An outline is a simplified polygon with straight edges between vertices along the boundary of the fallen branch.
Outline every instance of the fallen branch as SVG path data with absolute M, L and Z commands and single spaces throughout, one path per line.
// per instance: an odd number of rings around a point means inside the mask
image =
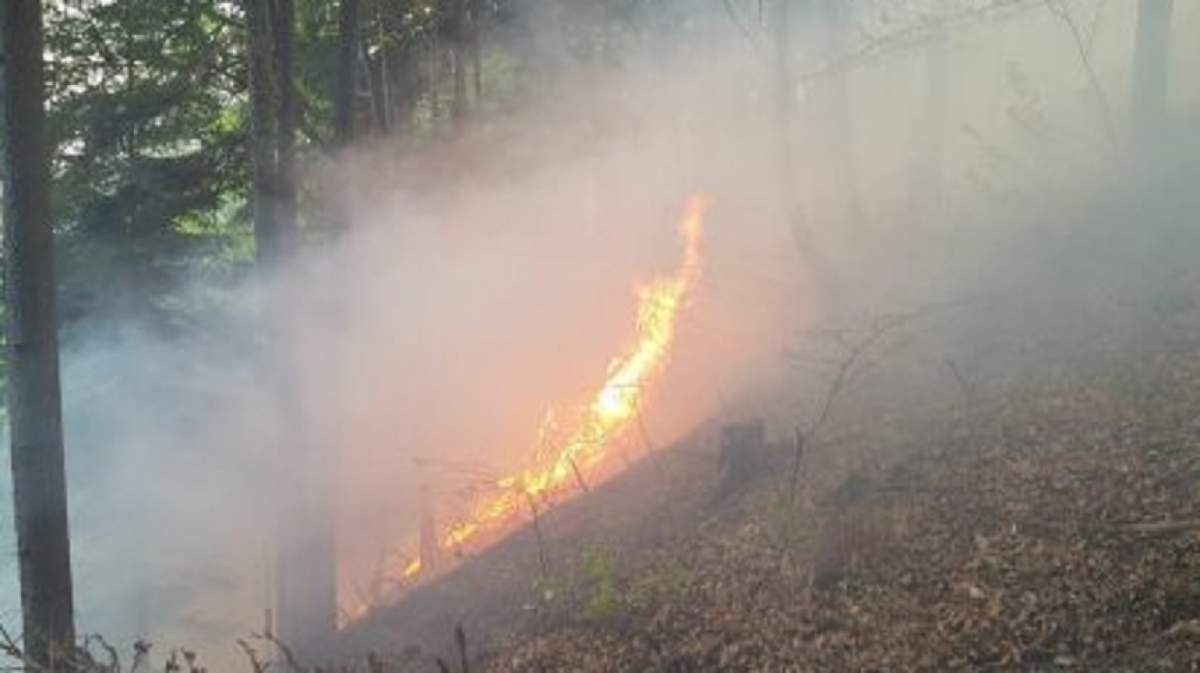
M 947 365 L 959 386 L 964 398 L 968 411 L 974 407 L 974 387 L 965 377 L 962 373 L 956 362 L 952 359 L 947 358 L 945 361 Z
M 1193 518 L 1189 519 L 1167 520 L 1152 522 L 1137 522 L 1120 525 L 1116 528 L 1121 531 L 1149 535 L 1155 535 L 1185 532 L 1200 532 L 1200 518 Z

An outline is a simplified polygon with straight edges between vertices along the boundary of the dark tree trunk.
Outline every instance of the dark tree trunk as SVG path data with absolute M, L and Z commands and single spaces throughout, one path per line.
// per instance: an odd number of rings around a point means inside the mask
M 376 132 L 380 135 L 385 135 L 389 133 L 390 129 L 388 106 L 386 71 L 386 60 L 382 52 L 377 59 L 371 59 L 367 56 L 368 52 L 365 37 L 361 45 L 362 52 L 367 60 L 368 74 L 371 100 Z
M 436 34 L 431 38 L 427 51 L 429 66 L 427 76 L 427 89 L 430 99 L 430 114 L 433 124 L 437 126 L 442 115 L 442 106 L 439 86 L 442 72 L 441 68 L 443 55 L 441 46 Z
M 1133 80 L 1131 90 L 1131 105 L 1134 133 L 1140 145 L 1151 142 L 1161 134 L 1167 121 L 1166 103 L 1170 48 L 1170 31 L 1173 0 L 1140 0 L 1134 58 Z
M 354 134 L 354 109 L 356 72 L 355 63 L 358 46 L 358 0 L 341 0 L 339 15 L 339 32 L 336 93 L 335 91 L 335 126 L 336 140 L 339 146 L 344 147 L 352 142 Z
M 483 65 L 482 60 L 483 0 L 471 0 L 471 18 L 470 22 L 471 32 L 471 42 L 470 47 L 473 69 L 473 82 L 475 105 L 478 106 L 483 97 Z
M 467 63 L 468 41 L 468 9 L 467 0 L 454 0 L 453 7 L 451 50 L 453 65 L 454 86 L 451 111 L 452 121 L 455 127 L 459 127 L 465 119 L 467 111 Z
M 274 246 L 279 257 L 288 257 L 294 250 L 298 237 L 298 229 L 296 205 L 297 195 L 295 175 L 297 104 L 293 73 L 293 53 L 295 16 L 293 0 L 273 0 L 272 21 L 273 25 L 272 36 L 274 45 L 275 73 L 278 95 L 276 150 L 277 168 L 276 174 L 277 194 L 275 219 L 276 235 Z
M 277 173 L 275 138 L 276 129 L 275 110 L 275 87 L 273 79 L 271 30 L 269 0 L 243 0 L 248 34 L 248 63 L 251 111 L 251 136 L 250 140 L 253 170 L 253 213 L 257 263 L 262 267 L 274 264 L 277 253 L 278 228 L 275 212 Z
M 51 670 L 59 670 L 53 660 L 73 646 L 75 636 L 60 388 L 48 142 L 44 108 L 45 92 L 41 3 L 37 0 L 5 0 L 3 7 L 3 53 L 5 68 L 4 127 L 11 131 L 5 141 L 5 235 L 7 303 L 11 366 L 8 395 L 15 518 L 25 646 L 29 658 Z
M 266 330 L 274 349 L 263 356 L 267 375 L 277 387 L 283 426 L 289 429 L 277 452 L 277 550 L 275 584 L 277 629 L 280 638 L 302 655 L 314 654 L 333 632 L 336 618 L 336 551 L 328 493 L 329 470 L 320 465 L 319 453 L 304 432 L 297 430 L 305 415 L 292 377 L 292 339 L 280 313 L 268 312 Z M 251 139 L 254 168 L 255 232 L 260 267 L 272 269 L 293 255 L 298 245 L 295 173 L 297 110 L 293 73 L 294 0 L 244 0 L 248 25 L 252 128 Z
M 276 595 L 279 636 L 305 658 L 317 656 L 336 629 L 336 549 L 331 511 L 331 471 L 322 462 L 322 454 L 303 427 L 307 414 L 290 378 L 295 372 L 294 358 L 282 361 L 279 372 L 284 425 L 288 430 L 278 458 L 283 491 L 278 495 L 279 552 Z M 297 101 L 294 80 L 294 42 L 295 20 L 294 0 L 273 0 L 272 33 L 278 102 L 276 127 L 277 193 L 275 217 L 277 229 L 276 254 L 281 261 L 291 258 L 298 249 L 299 229 L 297 218 L 296 154 Z M 284 333 L 285 352 L 291 354 L 292 336 Z

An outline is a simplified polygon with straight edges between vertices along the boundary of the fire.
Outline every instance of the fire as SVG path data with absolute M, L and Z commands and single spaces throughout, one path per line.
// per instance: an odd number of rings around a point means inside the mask
M 565 440 L 552 450 L 540 455 L 535 467 L 493 480 L 493 494 L 477 502 L 465 520 L 449 528 L 436 543 L 444 549 L 455 550 L 484 533 L 498 531 L 517 517 L 523 507 L 530 506 L 538 499 L 567 490 L 583 471 L 597 466 L 603 461 L 613 440 L 638 419 L 645 390 L 666 366 L 679 314 L 699 280 L 701 272 L 700 233 L 706 202 L 702 197 L 691 197 L 687 203 L 679 231 L 685 243 L 683 262 L 672 276 L 655 279 L 637 290 L 638 306 L 636 338 L 628 352 L 612 361 L 603 384 L 573 422 Z M 408 562 L 401 572 L 406 581 L 416 581 L 423 570 L 421 559 Z M 553 414 L 548 413 L 542 428 L 543 434 L 556 423 Z M 365 614 L 369 607 L 363 604 L 351 619 Z

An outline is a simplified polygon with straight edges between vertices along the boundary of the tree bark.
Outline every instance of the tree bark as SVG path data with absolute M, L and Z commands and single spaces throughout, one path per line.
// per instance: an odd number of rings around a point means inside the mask
M 361 51 L 367 64 L 371 100 L 376 132 L 381 136 L 386 136 L 390 131 L 390 117 L 388 107 L 387 83 L 386 76 L 387 71 L 385 54 L 381 53 L 377 59 L 370 59 L 366 38 L 362 38 L 361 43 Z
M 354 134 L 354 120 L 355 78 L 356 72 L 355 63 L 358 46 L 358 0 L 341 0 L 339 11 L 339 34 L 336 90 L 335 95 L 335 131 L 337 144 L 341 147 L 346 147 L 352 142 Z
M 3 6 L 3 54 L 5 67 L 4 128 L 11 130 L 5 142 L 5 226 L 7 306 L 11 368 L 8 396 L 15 522 L 26 654 L 36 663 L 57 671 L 56 660 L 70 651 L 75 637 L 59 368 L 48 140 L 44 107 L 45 84 L 41 3 L 37 0 L 6 0 Z
M 276 239 L 273 243 L 278 257 L 290 256 L 298 242 L 298 229 L 296 203 L 297 195 L 295 171 L 297 115 L 297 104 L 293 73 L 294 25 L 295 21 L 294 0 L 273 0 L 272 31 L 275 61 L 275 76 L 278 95 L 277 123 L 276 128 L 277 194 L 275 219 Z
M 453 63 L 454 86 L 451 111 L 452 122 L 456 128 L 460 127 L 465 120 L 467 112 L 467 66 L 468 34 L 468 11 L 467 0 L 453 0 L 451 52 Z
M 272 52 L 269 0 L 243 0 L 248 36 L 247 46 L 251 113 L 250 141 L 253 170 L 252 200 L 257 263 L 264 267 L 274 263 L 277 251 L 278 227 L 275 214 L 277 172 L 275 138 L 275 86 L 273 81 Z
M 1170 31 L 1173 0 L 1140 0 L 1134 57 L 1133 77 L 1131 91 L 1131 107 L 1134 136 L 1140 146 L 1153 142 L 1162 132 L 1167 120 L 1166 98 L 1167 94 L 1170 48 Z
M 473 67 L 473 83 L 475 104 L 478 108 L 483 97 L 483 89 L 484 85 L 482 56 L 483 0 L 471 0 L 471 17 L 470 21 L 471 31 L 471 41 L 470 48 Z
M 286 316 L 278 311 L 266 311 L 265 335 L 273 350 L 263 355 L 267 377 L 274 384 L 281 408 L 281 423 L 287 430 L 277 452 L 276 534 L 275 587 L 277 629 L 280 640 L 302 655 L 316 654 L 336 628 L 336 549 L 329 495 L 330 471 L 320 464 L 320 453 L 300 427 L 305 417 L 294 376 L 294 334 L 287 329 Z M 258 264 L 268 272 L 288 260 L 298 248 L 295 181 L 297 102 L 293 80 L 294 0 L 244 0 L 248 26 L 252 124 L 251 141 L 254 166 L 255 233 Z M 278 305 L 287 305 L 286 296 Z

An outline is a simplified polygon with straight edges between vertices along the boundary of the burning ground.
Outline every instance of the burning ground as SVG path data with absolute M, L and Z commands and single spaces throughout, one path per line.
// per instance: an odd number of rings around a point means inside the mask
M 787 428 L 776 428 L 757 476 L 728 498 L 716 499 L 719 426 L 753 412 L 773 417 L 770 406 L 731 407 L 671 447 L 659 447 L 609 482 L 550 511 L 489 549 L 468 556 L 448 575 L 413 589 L 396 604 L 380 607 L 342 633 L 345 653 L 377 650 L 399 670 L 437 670 L 436 657 L 458 662 L 455 629 L 461 625 L 471 670 L 507 671 L 896 670 L 1197 670 L 1200 639 L 1200 502 L 1195 489 L 1200 468 L 1200 286 L 1194 273 L 1164 274 L 1171 282 L 1146 288 L 1089 285 L 1095 278 L 1073 267 L 1074 282 L 909 312 L 903 320 L 875 321 L 810 336 L 812 350 L 792 355 L 798 361 L 832 360 L 835 371 L 850 360 L 845 384 L 817 385 L 807 398 L 787 401 L 815 417 L 836 388 L 827 422 L 809 433 L 796 491 L 788 484 L 795 454 Z

